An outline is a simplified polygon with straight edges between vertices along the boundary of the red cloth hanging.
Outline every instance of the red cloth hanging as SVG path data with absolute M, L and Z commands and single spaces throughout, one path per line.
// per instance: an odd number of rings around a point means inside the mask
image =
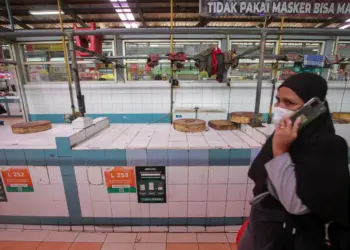
M 217 53 L 218 54 L 221 54 L 222 53 L 220 49 L 221 48 L 213 48 L 212 51 L 212 75 L 216 75 L 217 74 L 218 62 L 216 58 Z

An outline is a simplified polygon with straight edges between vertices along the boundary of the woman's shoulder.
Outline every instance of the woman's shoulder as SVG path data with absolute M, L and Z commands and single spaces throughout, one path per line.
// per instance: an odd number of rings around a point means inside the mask
M 347 150 L 348 148 L 348 144 L 346 140 L 342 137 L 336 134 L 332 133 L 324 133 L 311 137 L 307 144 L 309 145 L 321 147 L 329 149 L 331 149 L 331 151 L 345 149 Z

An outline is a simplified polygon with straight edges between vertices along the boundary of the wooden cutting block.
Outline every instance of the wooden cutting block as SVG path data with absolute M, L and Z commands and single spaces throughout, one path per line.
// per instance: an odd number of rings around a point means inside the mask
M 230 113 L 230 121 L 239 124 L 250 124 L 252 119 L 253 117 L 254 119 L 254 113 L 252 112 L 234 112 Z M 259 117 L 260 121 L 262 119 L 262 115 L 260 114 L 259 113 Z
M 230 122 L 232 121 L 224 120 L 212 120 L 208 122 L 209 127 L 210 127 L 216 130 L 232 130 L 237 129 L 237 128 L 234 123 Z
M 180 119 L 174 121 L 173 124 L 174 129 L 181 132 L 193 132 L 191 133 L 197 132 L 201 132 L 205 130 L 206 126 L 206 122 L 202 120 L 196 119 Z
M 51 122 L 49 121 L 35 121 L 31 122 L 24 122 L 11 125 L 12 131 L 15 134 L 24 134 L 35 133 L 44 131 L 48 130 L 52 128 Z
M 345 124 L 350 123 L 350 113 L 342 112 L 335 112 L 333 113 L 332 114 L 332 119 L 337 122 L 343 124 Z

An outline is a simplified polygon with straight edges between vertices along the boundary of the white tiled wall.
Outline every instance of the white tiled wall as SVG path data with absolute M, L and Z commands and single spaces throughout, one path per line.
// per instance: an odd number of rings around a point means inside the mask
M 69 216 L 64 188 L 61 175 L 60 167 L 56 166 L 40 167 L 35 167 L 29 166 L 29 170 L 35 192 L 7 192 L 8 202 L 0 202 L 0 215 L 15 216 L 60 216 L 64 217 Z M 10 166 L 0 166 L 0 168 L 6 168 Z
M 136 194 L 125 194 L 117 193 L 109 194 L 103 179 L 103 170 L 106 167 L 90 167 L 76 166 L 75 170 L 77 181 L 80 201 L 83 217 L 160 217 L 158 218 L 168 217 L 241 217 L 248 213 L 247 197 L 251 196 L 252 190 L 252 185 L 248 183 L 247 171 L 249 166 L 236 166 L 232 167 L 224 166 L 196 167 L 186 167 L 174 166 L 166 167 L 167 175 L 167 203 L 163 204 L 138 204 Z
M 91 83 L 85 83 L 81 83 L 82 92 L 85 97 L 85 101 L 87 113 L 94 114 L 106 114 L 169 113 L 170 105 L 170 85 L 166 82 L 129 82 L 126 84 L 108 82 L 104 83 L 97 82 Z M 174 93 L 174 107 L 219 107 L 224 109 L 229 112 L 240 111 L 253 111 L 255 103 L 256 83 L 250 82 L 232 83 L 231 88 L 221 83 L 197 83 L 181 82 L 180 88 L 175 88 Z M 41 84 L 29 84 L 25 86 L 29 109 L 31 114 L 55 114 L 70 113 L 70 105 L 69 94 L 67 84 L 61 83 L 43 83 Z M 331 111 L 335 112 L 337 111 L 350 112 L 350 87 L 344 92 L 345 83 L 329 83 L 328 100 L 330 104 Z M 268 112 L 271 95 L 271 84 L 267 83 L 263 83 L 260 107 L 261 112 Z M 340 104 L 344 93 L 343 105 Z

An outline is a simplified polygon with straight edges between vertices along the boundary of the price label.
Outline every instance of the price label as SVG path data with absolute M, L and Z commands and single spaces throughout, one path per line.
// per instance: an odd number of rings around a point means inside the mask
M 30 174 L 28 170 L 28 168 L 9 168 L 1 170 L 7 192 L 34 192 L 34 190 Z
M 135 193 L 136 191 L 135 178 L 135 172 L 134 167 L 115 167 L 113 168 L 109 168 L 104 171 L 104 173 L 107 189 L 109 193 Z

